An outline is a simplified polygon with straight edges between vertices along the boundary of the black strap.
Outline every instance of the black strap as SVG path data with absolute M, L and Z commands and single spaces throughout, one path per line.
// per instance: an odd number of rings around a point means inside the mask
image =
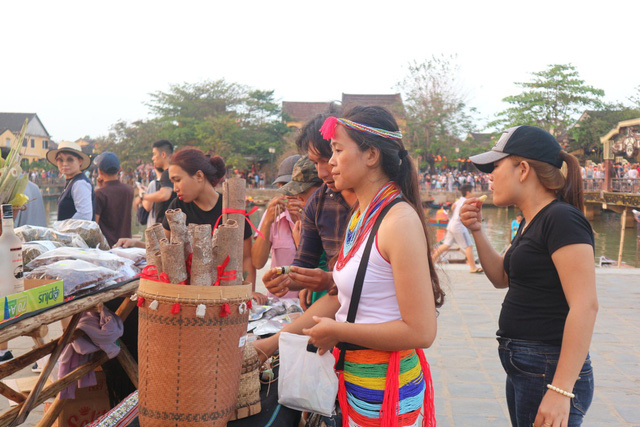
M 355 279 L 347 317 L 347 322 L 354 323 L 356 318 L 358 307 L 362 292 L 363 284 L 367 268 L 371 250 L 376 234 L 383 219 L 389 210 L 396 204 L 403 200 L 400 198 L 396 198 L 387 205 L 379 214 L 372 228 L 363 253 Z M 340 355 L 336 366 L 336 370 L 343 370 L 345 354 L 347 349 L 356 347 L 363 348 L 363 347 L 352 345 L 346 345 L 339 342 Z

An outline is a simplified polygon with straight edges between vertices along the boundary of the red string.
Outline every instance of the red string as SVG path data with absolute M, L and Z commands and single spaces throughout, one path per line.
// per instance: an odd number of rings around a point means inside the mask
M 176 304 L 173 304 L 171 309 L 171 313 L 175 315 L 179 313 L 181 308 L 180 304 L 178 303 L 174 303 Z
M 232 209 L 226 208 L 222 210 L 222 214 L 239 214 L 245 216 L 246 220 L 259 236 L 266 240 L 264 236 L 256 227 L 251 221 L 249 217 L 253 213 L 258 210 L 258 206 L 254 206 L 248 213 L 246 210 L 238 209 Z M 217 229 L 223 215 L 221 215 L 217 220 L 214 226 L 213 231 Z
M 141 296 L 138 296 L 137 303 L 137 307 L 141 307 L 143 306 L 145 302 L 145 298 Z
M 143 268 L 142 272 L 140 273 L 140 277 L 144 279 L 155 280 L 159 279 L 158 278 L 158 274 L 157 267 L 154 265 L 147 265 L 147 266 Z
M 429 365 L 423 350 L 421 349 L 415 349 L 418 356 L 423 373 L 423 377 L 425 381 L 425 390 L 423 406 L 424 410 L 423 427 L 435 427 L 436 425 L 435 413 L 434 394 L 433 384 Z
M 231 310 L 229 304 L 226 303 L 222 305 L 220 313 L 220 317 L 226 317 L 230 314 Z
M 193 254 L 194 253 L 190 253 L 187 258 L 186 261 L 186 268 L 188 276 L 189 278 L 191 275 L 191 271 Z
M 344 373 L 341 369 L 341 371 L 336 371 L 339 375 L 338 401 L 342 414 L 342 427 L 349 427 L 349 411 L 344 377 Z M 341 350 L 335 346 L 332 353 L 337 363 L 340 357 Z
M 236 279 L 236 270 L 225 271 L 225 269 L 228 264 L 231 258 L 227 255 L 227 256 L 222 264 L 217 266 L 217 277 L 215 282 L 213 286 L 220 286 L 220 281 L 230 281 Z
M 393 351 L 390 356 L 386 378 L 384 397 L 380 412 L 381 426 L 386 427 L 397 427 L 398 423 L 399 393 L 400 356 L 398 351 Z

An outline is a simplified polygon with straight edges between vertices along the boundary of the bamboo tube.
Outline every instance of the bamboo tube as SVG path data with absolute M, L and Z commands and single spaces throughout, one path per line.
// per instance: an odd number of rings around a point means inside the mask
M 169 224 L 171 234 L 170 243 L 183 243 L 185 260 L 192 251 L 186 221 L 186 214 L 180 209 L 172 209 L 166 211 L 165 215 Z
M 214 281 L 213 277 L 214 269 L 213 253 L 212 228 L 210 224 L 199 225 L 195 224 L 189 224 L 188 229 L 190 238 L 192 243 L 193 253 L 191 264 L 191 271 L 190 284 L 196 286 L 211 286 Z
M 230 262 L 227 270 L 236 270 L 237 274 L 237 280 L 229 282 L 229 281 L 224 282 L 225 285 L 241 285 L 243 281 L 243 245 L 246 222 L 246 216 L 242 213 L 223 213 L 223 222 L 226 223 L 230 220 L 234 221 L 237 226 L 233 237 L 229 237 L 229 243 L 225 243 L 228 255 L 230 256 Z M 223 181 L 223 212 L 229 209 L 246 212 L 246 181 L 241 178 L 231 178 Z
M 164 229 L 162 225 L 157 223 L 149 227 L 145 231 L 145 241 L 147 264 L 152 265 L 158 265 L 151 261 L 154 257 L 153 255 L 160 250 L 160 240 L 164 239 L 165 237 Z
M 216 228 L 213 237 L 213 257 L 214 279 L 218 280 L 217 273 L 217 267 L 223 264 L 227 256 L 231 259 L 223 271 L 236 271 L 236 278 L 233 280 L 221 280 L 219 285 L 230 286 L 242 285 L 243 280 L 242 261 L 242 237 L 238 238 L 238 223 L 233 220 L 228 220 Z
M 227 209 L 232 209 L 245 211 L 246 207 L 246 181 L 241 178 L 229 178 L 223 182 L 223 212 Z M 242 236 L 244 235 L 245 219 L 245 215 L 236 213 L 223 213 L 223 222 L 225 222 L 230 219 L 236 221 L 239 227 L 239 231 Z
M 163 268 L 163 272 L 167 274 L 171 283 L 177 284 L 187 280 L 188 277 L 186 267 L 186 259 L 184 255 L 184 243 L 174 243 L 168 242 L 165 238 L 160 242 L 161 250 L 161 256 Z
M 622 257 L 624 241 L 625 234 L 626 218 L 627 208 L 624 208 L 621 219 L 621 232 L 619 250 L 618 259 L 618 263 L 617 267 L 620 268 L 622 264 Z

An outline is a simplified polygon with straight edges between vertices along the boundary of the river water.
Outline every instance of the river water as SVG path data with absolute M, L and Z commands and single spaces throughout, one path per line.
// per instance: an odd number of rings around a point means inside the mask
M 620 215 L 609 211 L 602 211 L 602 215 L 596 215 L 591 223 L 595 232 L 595 256 L 596 262 L 602 255 L 617 261 L 621 234 L 620 223 Z M 496 250 L 500 251 L 508 245 L 510 237 L 510 225 L 515 216 L 515 210 L 511 208 L 500 208 L 488 206 L 483 209 L 485 221 L 485 231 Z M 622 260 L 629 265 L 634 266 L 636 262 L 636 239 L 639 232 L 634 228 L 626 228 L 625 233 Z M 45 208 L 50 225 L 56 220 L 57 202 L 56 198 L 45 198 Z M 251 220 L 257 225 L 264 210 L 260 209 L 252 215 Z M 142 234 L 144 230 L 142 226 L 136 225 L 134 217 L 133 234 Z M 443 235 L 443 231 L 432 227 L 431 231 L 435 234 Z M 428 209 L 427 216 L 435 217 L 435 210 Z
M 595 258 L 597 262 L 603 256 L 617 261 L 618 257 L 621 234 L 621 216 L 611 211 L 602 211 L 601 215 L 596 215 L 591 224 L 595 233 Z M 510 226 L 515 217 L 517 211 L 513 208 L 501 208 L 490 206 L 484 206 L 483 213 L 485 231 L 494 248 L 499 252 L 509 244 L 510 238 Z M 624 239 L 622 257 L 622 261 L 631 266 L 635 266 L 636 258 L 636 239 L 638 235 L 637 228 L 626 228 L 624 234 Z M 435 218 L 435 210 L 429 209 L 428 215 Z M 435 241 L 442 240 L 437 238 L 445 233 L 436 230 L 437 236 Z

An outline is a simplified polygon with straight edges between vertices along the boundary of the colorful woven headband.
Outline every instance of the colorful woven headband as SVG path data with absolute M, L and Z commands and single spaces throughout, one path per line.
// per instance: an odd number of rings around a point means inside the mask
M 358 131 L 375 135 L 385 138 L 395 140 L 403 139 L 401 131 L 390 131 L 383 129 L 372 127 L 341 118 L 330 116 L 325 121 L 323 125 L 320 129 L 320 132 L 325 140 L 329 140 L 335 137 L 335 128 L 338 123 L 348 128 L 353 129 Z

